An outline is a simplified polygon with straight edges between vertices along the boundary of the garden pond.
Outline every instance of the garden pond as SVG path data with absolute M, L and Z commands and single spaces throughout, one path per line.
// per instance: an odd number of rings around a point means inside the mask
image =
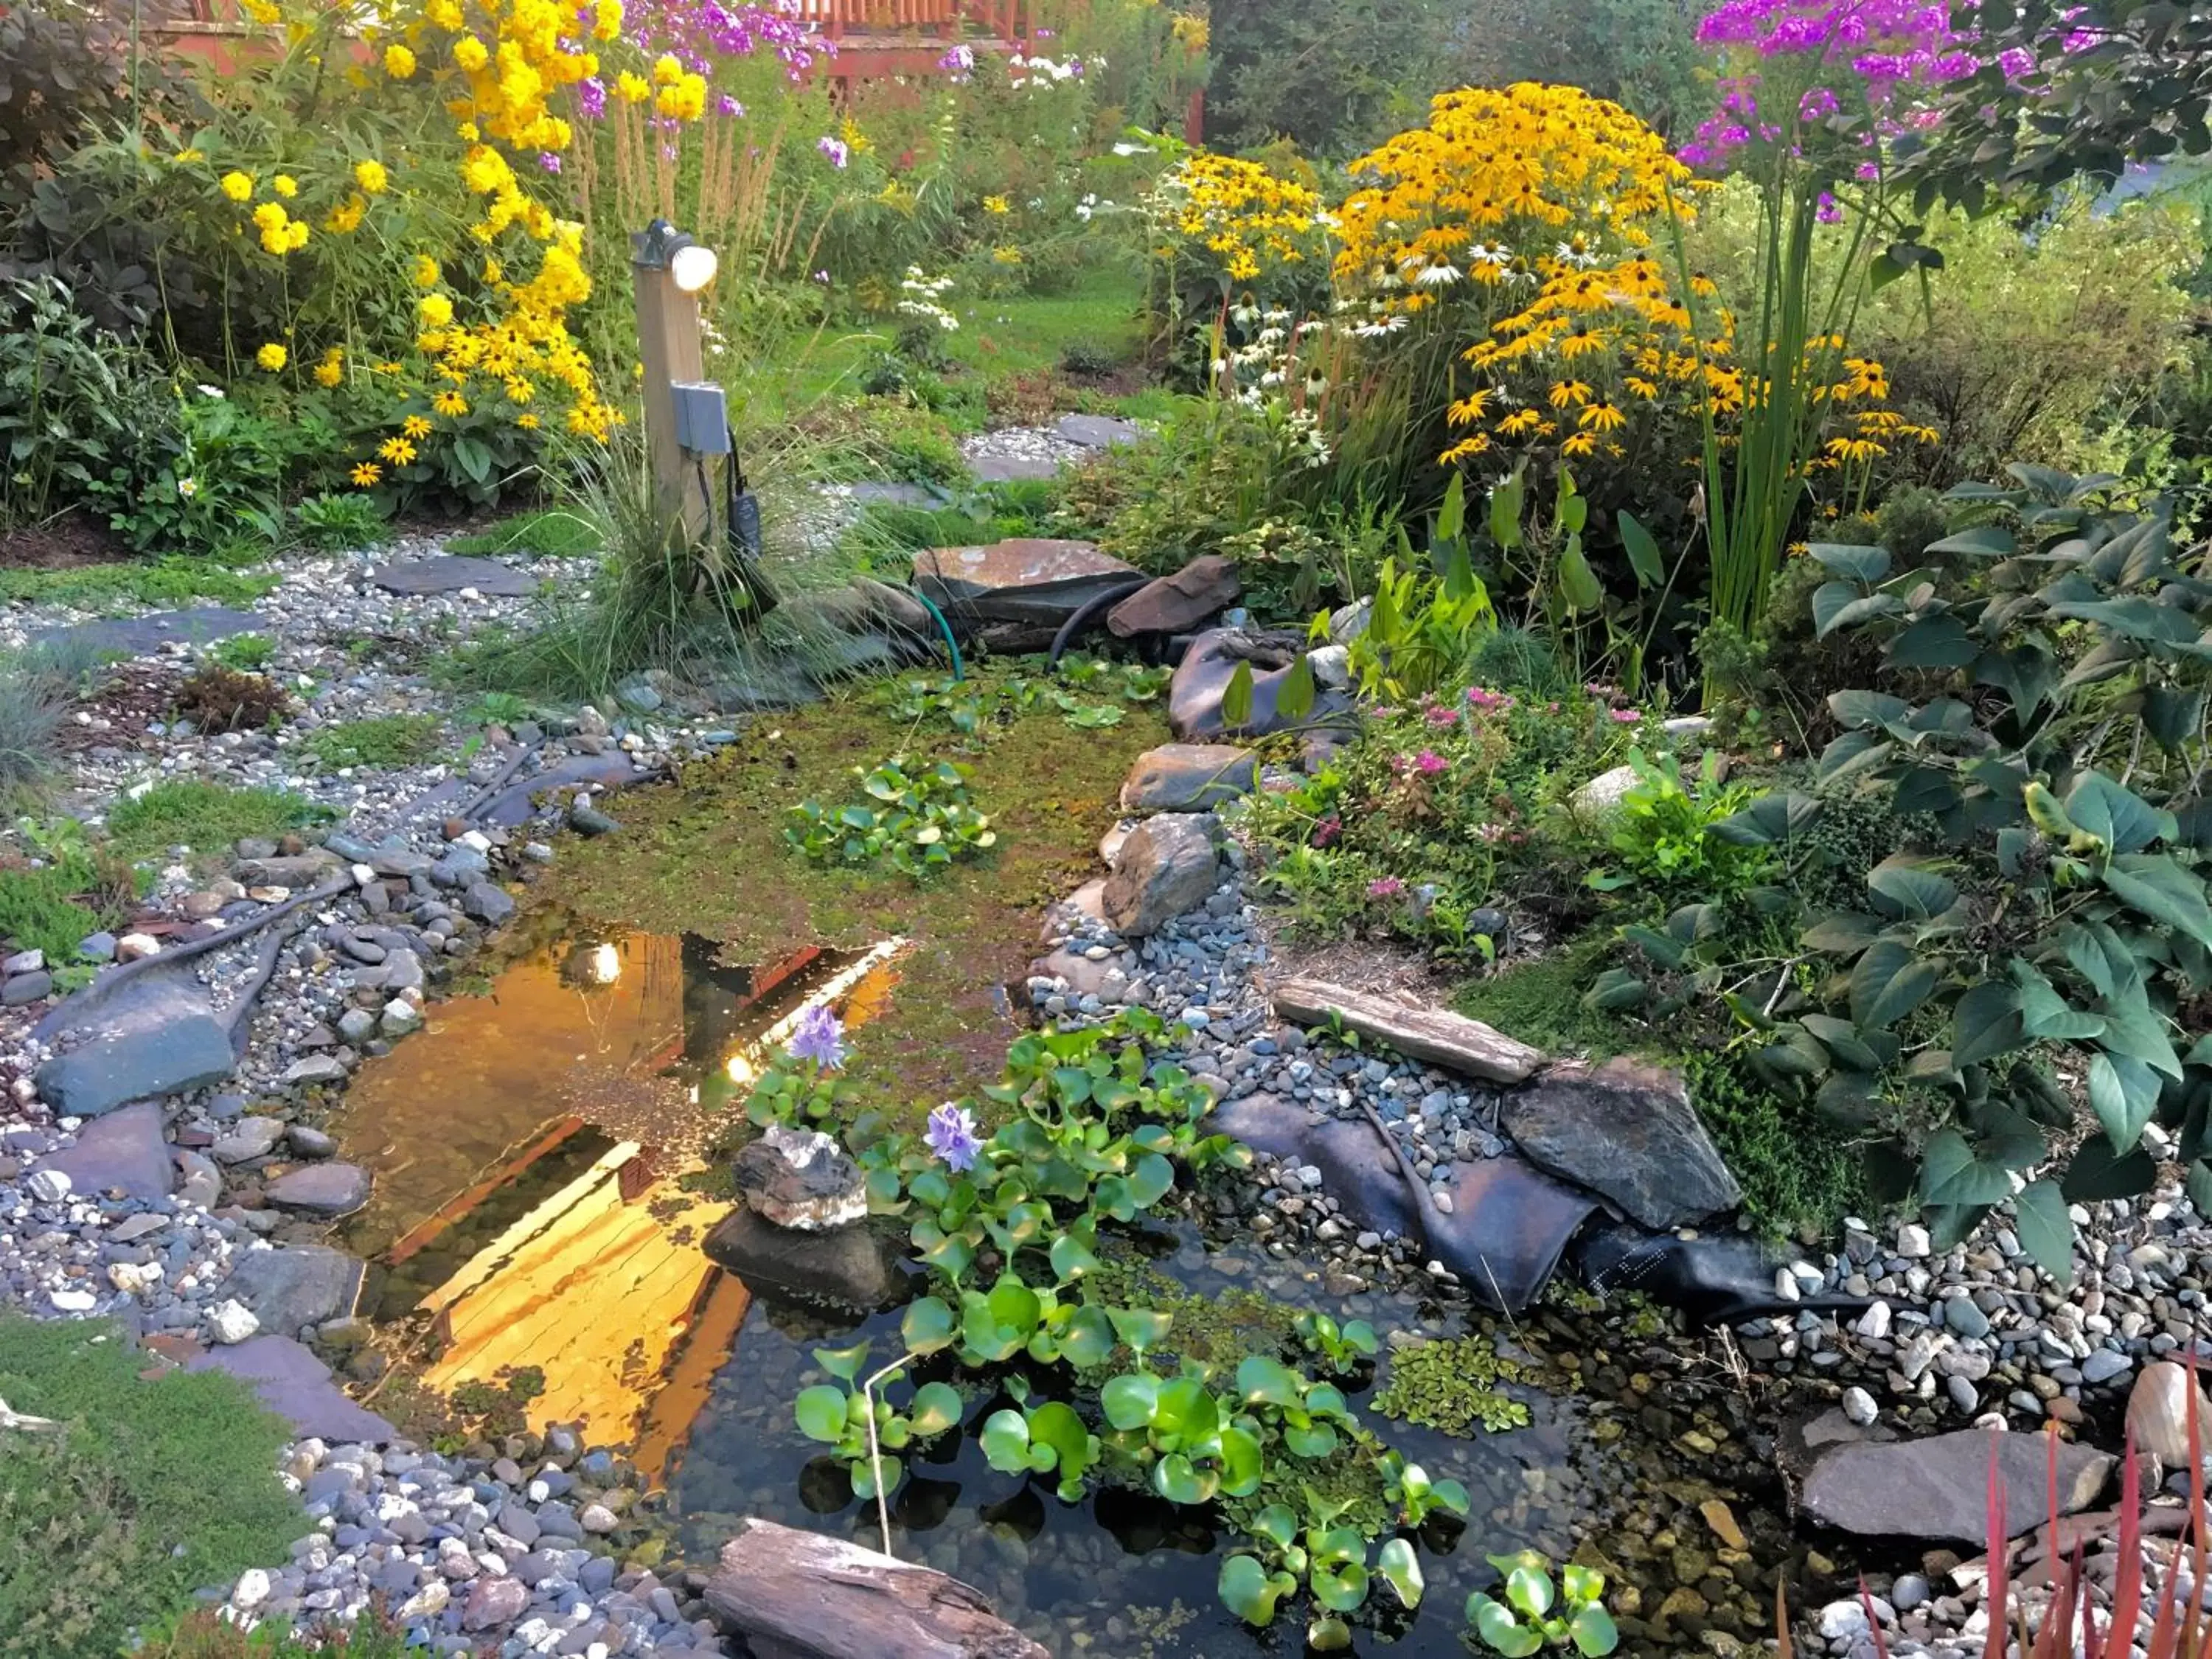
M 731 1202 L 713 1167 L 710 1136 L 763 1057 L 807 1006 L 828 1003 L 860 1026 L 897 998 L 942 995 L 942 987 L 902 982 L 901 941 L 840 952 L 807 946 L 769 963 L 732 967 L 712 940 L 595 927 L 548 908 L 517 931 L 522 943 L 476 994 L 440 1003 L 427 1032 L 362 1068 L 338 1127 L 349 1153 L 377 1174 L 374 1202 L 348 1223 L 343 1242 L 372 1264 L 362 1303 L 387 1347 L 441 1393 L 534 1371 L 544 1389 L 526 1403 L 532 1426 L 583 1420 L 589 1442 L 622 1447 L 660 1495 L 655 1514 L 675 1556 L 707 1565 L 744 1515 L 880 1545 L 876 1508 L 794 1424 L 793 1399 L 824 1376 L 811 1351 L 871 1337 L 880 1362 L 896 1353 L 897 1312 L 856 1322 L 759 1296 L 702 1255 L 700 1242 Z M 1522 1425 L 1449 1434 L 1377 1413 L 1373 1363 L 1346 1384 L 1364 1423 L 1436 1477 L 1459 1479 L 1473 1498 L 1467 1524 L 1432 1515 L 1417 1540 L 1429 1589 L 1417 1613 L 1362 1627 L 1358 1646 L 1417 1656 L 1460 1653 L 1465 1599 L 1499 1579 L 1486 1557 L 1529 1548 L 1601 1568 L 1629 1653 L 1729 1649 L 1769 1629 L 1778 1571 L 1799 1601 L 1807 1552 L 1789 1535 L 1771 1449 L 1737 1379 L 1625 1325 L 1557 1304 L 1471 1330 L 1510 1362 L 1490 1394 L 1443 1376 L 1428 1383 L 1462 1411 L 1518 1401 Z M 979 1425 L 1006 1397 L 969 1377 L 964 1429 L 916 1454 L 889 1508 L 895 1550 L 974 1584 L 1057 1654 L 1223 1656 L 1296 1650 L 1294 1618 L 1255 1635 L 1216 1599 L 1219 1559 L 1237 1535 L 1212 1509 L 1176 1509 L 1146 1491 L 1106 1486 L 1070 1504 L 1047 1479 L 994 1473 L 981 1455 Z M 1464 1310 L 1401 1290 L 1330 1294 L 1318 1269 L 1243 1231 L 1232 1200 L 1203 1194 L 1183 1217 L 1125 1234 L 1108 1259 L 1126 1295 L 1151 1289 L 1194 1318 L 1281 1328 L 1295 1309 L 1367 1321 L 1384 1340 L 1379 1382 L 1387 1389 L 1406 1334 L 1452 1339 L 1470 1328 Z M 955 1374 L 942 1354 L 917 1367 L 919 1379 Z

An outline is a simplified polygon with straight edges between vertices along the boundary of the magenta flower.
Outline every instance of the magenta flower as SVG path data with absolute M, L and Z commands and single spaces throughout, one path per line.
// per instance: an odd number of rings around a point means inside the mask
M 786 1048 L 793 1060 L 811 1061 L 823 1070 L 836 1070 L 842 1066 L 846 1055 L 842 1022 L 828 1006 L 817 1004 L 807 1008 L 798 1018 Z
M 947 1103 L 933 1110 L 927 1117 L 924 1138 L 933 1152 L 955 1173 L 964 1173 L 973 1167 L 982 1147 L 975 1121 L 969 1109 Z
M 1380 878 L 1370 883 L 1367 891 L 1370 898 L 1385 899 L 1397 896 L 1404 891 L 1404 882 L 1400 878 L 1394 876 Z
M 1413 765 L 1414 769 L 1425 775 L 1435 775 L 1448 770 L 1449 762 L 1431 750 L 1423 749 L 1413 757 Z
M 1614 708 L 1609 711 L 1608 718 L 1615 723 L 1624 725 L 1638 723 L 1642 718 L 1640 711 L 1631 708 Z
M 1322 817 L 1316 823 L 1310 836 L 1311 844 L 1317 848 L 1325 848 L 1334 843 L 1340 836 L 1342 829 L 1341 818 L 1337 815 L 1333 813 Z
M 1465 694 L 1465 700 L 1476 711 L 1486 714 L 1499 712 L 1512 708 L 1516 700 L 1510 695 L 1480 687 L 1469 687 Z
M 1431 704 L 1424 710 L 1424 718 L 1429 726 L 1440 728 L 1449 727 L 1456 724 L 1459 717 L 1457 710 L 1447 705 Z
M 972 71 L 974 65 L 974 52 L 972 47 L 963 43 L 957 45 L 947 51 L 938 61 L 938 68 L 957 76 L 964 76 Z

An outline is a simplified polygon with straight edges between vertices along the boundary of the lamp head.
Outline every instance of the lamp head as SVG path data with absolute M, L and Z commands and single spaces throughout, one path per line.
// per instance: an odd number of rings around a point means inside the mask
M 712 249 L 687 240 L 685 245 L 672 250 L 667 264 L 672 281 L 678 290 L 687 294 L 699 293 L 712 283 L 718 270 L 718 257 Z

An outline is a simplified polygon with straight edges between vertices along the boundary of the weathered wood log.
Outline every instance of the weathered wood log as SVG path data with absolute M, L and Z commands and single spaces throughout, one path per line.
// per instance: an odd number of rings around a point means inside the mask
M 750 1518 L 721 1552 L 720 1565 L 703 1593 L 715 1616 L 764 1659 L 1049 1659 L 1047 1650 L 999 1619 L 988 1601 L 977 1591 L 945 1575 L 827 1535 Z
M 1481 1023 L 1444 1010 L 1403 1004 L 1321 981 L 1296 979 L 1276 983 L 1271 994 L 1274 1012 L 1285 1020 L 1305 1025 L 1327 1025 L 1334 1021 L 1366 1038 L 1381 1042 L 1411 1058 L 1447 1067 L 1486 1081 L 1510 1085 L 1527 1080 L 1545 1061 L 1546 1054 Z

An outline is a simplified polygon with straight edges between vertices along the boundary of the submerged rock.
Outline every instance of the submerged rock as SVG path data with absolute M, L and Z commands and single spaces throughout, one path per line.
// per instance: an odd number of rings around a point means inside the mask
M 251 1310 L 264 1328 L 282 1334 L 294 1334 L 306 1328 L 351 1315 L 363 1274 L 363 1263 L 342 1251 L 309 1243 L 276 1249 L 248 1249 L 237 1255 L 223 1289 Z
M 900 1264 L 900 1253 L 866 1225 L 851 1225 L 823 1232 L 778 1226 L 748 1206 L 734 1209 L 706 1236 L 702 1247 L 710 1260 L 739 1277 L 754 1292 L 869 1312 L 897 1304 L 908 1294 L 908 1281 Z

